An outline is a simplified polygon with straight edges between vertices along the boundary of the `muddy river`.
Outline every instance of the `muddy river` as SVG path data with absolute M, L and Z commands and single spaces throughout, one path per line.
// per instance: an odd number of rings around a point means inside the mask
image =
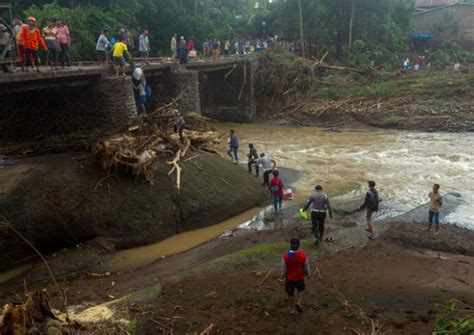
M 332 198 L 334 202 L 341 202 L 364 196 L 366 189 L 366 183 L 369 179 L 377 181 L 379 191 L 384 201 L 390 204 L 390 210 L 383 215 L 392 216 L 404 213 L 417 206 L 428 201 L 427 196 L 434 182 L 441 184 L 441 193 L 460 192 L 466 202 L 445 219 L 450 223 L 455 223 L 474 229 L 474 163 L 474 133 L 435 133 L 405 132 L 393 130 L 345 130 L 341 132 L 332 132 L 322 129 L 306 127 L 301 128 L 266 124 L 218 124 L 218 130 L 223 133 L 234 128 L 239 138 L 241 163 L 246 163 L 247 143 L 254 143 L 259 153 L 263 152 L 275 159 L 280 166 L 291 170 L 282 169 L 281 178 L 291 179 L 291 185 L 296 188 L 295 203 L 303 202 L 316 184 L 322 184 L 325 190 Z M 142 247 L 119 251 L 106 266 L 110 271 L 125 270 L 148 265 L 161 258 L 188 250 L 240 225 L 243 228 L 266 228 L 262 209 L 254 208 L 220 224 L 195 231 L 176 235 L 164 241 Z M 0 283 L 26 269 L 20 268 L 0 275 Z M 225 140 L 220 147 L 224 154 L 226 150 Z
M 370 179 L 376 181 L 384 201 L 393 204 L 393 212 L 386 215 L 396 215 L 407 211 L 427 201 L 427 196 L 433 183 L 440 183 L 442 193 L 459 191 L 467 202 L 446 218 L 449 222 L 469 226 L 474 230 L 474 209 L 472 205 L 474 198 L 474 133 L 427 133 L 390 130 L 345 130 L 341 132 L 332 132 L 322 129 L 307 127 L 296 127 L 255 124 L 219 124 L 219 131 L 223 132 L 234 128 L 239 138 L 241 159 L 246 161 L 247 143 L 254 143 L 259 153 L 264 152 L 277 161 L 279 165 L 299 171 L 302 177 L 295 183 L 297 199 L 303 200 L 316 184 L 322 184 L 328 194 L 336 200 L 349 200 L 358 196 L 362 197 L 366 190 L 366 181 Z M 225 142 L 221 149 L 225 151 Z
M 471 205 L 474 198 L 474 134 L 427 133 L 403 132 L 393 130 L 345 130 L 341 132 L 329 132 L 323 129 L 306 127 L 302 128 L 284 126 L 253 124 L 218 124 L 218 130 L 223 133 L 233 128 L 239 137 L 240 145 L 239 153 L 243 164 L 248 160 L 246 156 L 248 143 L 254 143 L 259 153 L 263 152 L 275 159 L 280 166 L 291 169 L 282 169 L 281 177 L 291 179 L 291 185 L 296 188 L 295 203 L 303 202 L 316 184 L 322 184 L 325 190 L 336 203 L 361 197 L 365 194 L 367 180 L 371 179 L 377 182 L 379 191 L 385 203 L 389 203 L 389 209 L 383 216 L 395 216 L 406 212 L 428 201 L 427 196 L 434 182 L 441 184 L 442 192 L 460 192 L 467 203 L 460 206 L 457 211 L 449 215 L 446 220 L 451 223 L 457 223 L 474 229 L 474 209 Z M 237 227 L 259 229 L 269 228 L 273 223 L 264 220 L 264 209 L 254 208 L 236 217 L 214 226 L 176 235 L 164 241 L 139 248 L 119 251 L 107 266 L 111 271 L 124 270 L 148 265 L 157 260 L 192 248 Z M 226 151 L 226 140 L 219 146 L 222 152 Z

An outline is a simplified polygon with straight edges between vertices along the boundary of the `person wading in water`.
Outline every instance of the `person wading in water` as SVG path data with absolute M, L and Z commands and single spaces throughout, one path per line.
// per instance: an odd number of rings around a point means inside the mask
M 375 181 L 368 181 L 368 185 L 369 189 L 366 194 L 364 203 L 360 206 L 360 210 L 366 208 L 366 216 L 368 228 L 366 229 L 368 233 L 368 238 L 371 240 L 375 239 L 375 235 L 373 229 L 373 224 L 372 219 L 373 213 L 378 211 L 379 207 L 379 198 L 377 190 L 375 188 L 376 184 Z
M 279 171 L 275 169 L 272 173 L 274 177 L 272 179 L 270 183 L 269 189 L 272 194 L 273 201 L 274 213 L 276 216 L 281 210 L 282 212 L 283 197 L 284 191 L 285 188 L 283 183 L 279 177 Z
M 439 213 L 442 206 L 443 200 L 442 196 L 439 192 L 440 186 L 439 184 L 435 184 L 434 183 L 432 192 L 429 193 L 430 202 L 429 217 L 428 215 L 429 225 L 428 232 L 431 231 L 432 225 L 434 220 L 435 226 L 435 235 L 439 234 Z
M 305 289 L 305 282 L 304 280 L 305 276 L 311 279 L 311 274 L 308 257 L 305 252 L 299 250 L 300 244 L 300 239 L 291 239 L 290 244 L 290 250 L 283 254 L 281 264 L 281 278 L 285 280 L 285 290 L 289 298 L 290 310 L 290 314 L 294 314 L 296 309 L 299 313 L 303 313 L 302 304 L 302 294 Z M 297 291 L 295 300 L 295 290 Z
M 331 219 L 333 218 L 333 214 L 327 194 L 323 192 L 323 189 L 321 185 L 315 185 L 315 191 L 308 199 L 303 211 L 307 211 L 312 204 L 311 214 L 312 228 L 315 238 L 315 244 L 317 244 L 323 239 L 324 231 L 324 227 L 326 216 L 328 211 Z M 327 239 L 327 241 L 334 241 L 331 239 Z
M 268 186 L 269 184 L 269 176 L 272 171 L 276 168 L 276 161 L 265 155 L 265 153 L 261 153 L 260 155 L 260 159 L 257 160 L 255 164 L 256 164 L 257 168 L 261 165 L 263 166 L 263 171 L 264 169 L 263 176 L 263 182 L 262 186 Z M 273 168 L 272 166 L 273 163 Z

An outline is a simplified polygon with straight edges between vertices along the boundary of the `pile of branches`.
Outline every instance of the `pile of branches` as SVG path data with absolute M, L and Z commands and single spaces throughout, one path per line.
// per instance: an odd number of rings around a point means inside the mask
M 68 322 L 64 322 L 57 318 L 51 310 L 50 300 L 47 290 L 43 289 L 27 295 L 26 301 L 22 303 L 9 303 L 4 306 L 4 315 L 3 319 L 0 323 L 0 334 L 61 334 L 65 331 L 71 329 L 72 325 Z
M 361 69 L 336 65 L 331 65 L 325 62 L 329 52 L 327 52 L 319 59 L 307 59 L 300 57 L 278 48 L 274 48 L 260 55 L 256 86 L 257 88 L 257 94 L 264 108 L 264 117 L 269 118 L 277 116 L 285 115 L 285 111 L 289 111 L 294 112 L 293 104 L 304 101 L 305 104 L 310 101 L 309 96 L 312 91 L 321 87 L 339 85 L 341 81 L 345 83 L 349 82 L 370 81 L 382 75 L 378 70 L 373 68 Z M 301 103 L 298 109 L 304 107 Z
M 168 131 L 168 127 L 179 114 L 173 113 L 162 113 L 163 109 L 146 115 L 140 123 L 131 125 L 121 132 L 98 141 L 92 149 L 95 154 L 101 167 L 110 174 L 113 171 L 124 171 L 144 180 L 150 184 L 154 184 L 153 164 L 161 157 L 168 158 L 167 164 L 171 167 L 168 175 L 177 174 L 177 189 L 180 190 L 181 170 L 180 163 L 190 152 L 206 152 L 221 155 L 212 147 L 220 142 L 220 137 L 217 132 L 204 129 L 184 129 L 184 138 L 181 142 L 179 135 Z M 194 122 L 191 124 L 200 124 Z

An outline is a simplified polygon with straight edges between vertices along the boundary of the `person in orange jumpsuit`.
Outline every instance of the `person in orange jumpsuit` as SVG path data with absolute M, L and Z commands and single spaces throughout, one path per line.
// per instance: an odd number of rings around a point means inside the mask
M 35 66 L 39 73 L 39 63 L 38 51 L 40 47 L 46 51 L 47 51 L 46 45 L 40 31 L 36 26 L 36 19 L 30 15 L 27 20 L 28 25 L 23 27 L 17 37 L 18 42 L 22 44 L 24 48 L 25 52 L 24 59 L 22 66 L 23 71 L 30 66 L 33 66 L 31 60 L 33 60 Z

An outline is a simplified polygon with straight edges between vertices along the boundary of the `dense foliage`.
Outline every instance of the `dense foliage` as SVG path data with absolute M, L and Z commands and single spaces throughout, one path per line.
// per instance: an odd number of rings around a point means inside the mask
M 411 26 L 411 20 L 414 9 L 414 0 L 215 0 L 59 0 L 54 2 L 43 0 L 18 0 L 14 2 L 15 15 L 35 15 L 43 26 L 47 17 L 60 16 L 71 28 L 74 41 L 74 57 L 85 59 L 94 57 L 94 43 L 99 31 L 106 23 L 115 31 L 127 24 L 136 37 L 144 27 L 149 29 L 153 54 L 169 54 L 169 39 L 174 32 L 194 40 L 198 48 L 205 38 L 231 39 L 240 37 L 245 38 L 265 38 L 277 35 L 288 42 L 299 41 L 300 35 L 300 20 L 298 3 L 301 1 L 306 46 L 312 56 L 320 57 L 328 51 L 328 58 L 336 59 L 356 65 L 367 64 L 371 61 L 378 62 L 394 61 L 399 53 L 405 51 L 407 46 L 406 39 Z M 299 50 L 299 43 L 295 43 L 295 47 Z

